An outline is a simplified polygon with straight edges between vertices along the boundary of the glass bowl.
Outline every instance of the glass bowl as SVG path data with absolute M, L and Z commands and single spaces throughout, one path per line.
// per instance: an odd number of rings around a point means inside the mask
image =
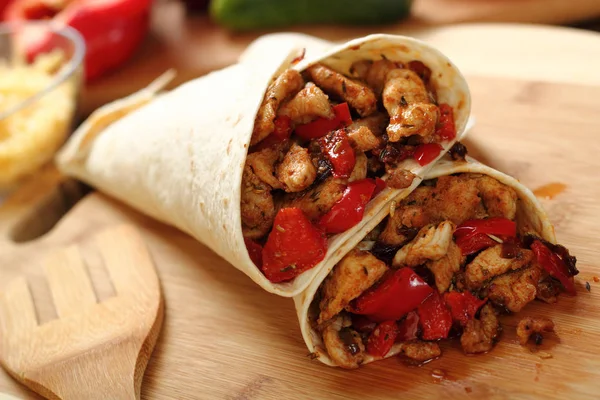
M 83 79 L 83 61 L 85 53 L 85 42 L 77 31 L 69 27 L 58 27 L 49 22 L 0 23 L 0 197 L 28 177 L 33 175 L 50 161 L 72 131 L 76 118 L 78 101 Z

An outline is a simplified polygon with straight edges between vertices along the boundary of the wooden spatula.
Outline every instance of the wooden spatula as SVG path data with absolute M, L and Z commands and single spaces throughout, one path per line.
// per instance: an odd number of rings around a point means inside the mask
M 22 277 L 15 279 L 3 288 L 0 282 L 0 363 L 15 378 L 43 396 L 53 399 L 139 399 L 143 374 L 159 334 L 163 319 L 163 302 L 158 278 L 149 253 L 139 233 L 128 224 L 100 232 L 94 239 L 117 294 L 101 303 L 97 303 L 92 284 L 77 245 L 55 251 L 46 258 L 43 265 L 58 318 L 42 325 L 38 324 L 34 304 L 26 279 Z

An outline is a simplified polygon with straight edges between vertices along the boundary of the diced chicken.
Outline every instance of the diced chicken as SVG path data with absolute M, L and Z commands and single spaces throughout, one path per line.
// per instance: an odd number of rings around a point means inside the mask
M 451 242 L 446 255 L 438 260 L 430 262 L 426 264 L 429 270 L 433 273 L 437 289 L 440 293 L 444 293 L 450 287 L 454 274 L 458 272 L 465 259 L 459 247 L 453 242 Z
M 252 171 L 250 167 L 246 166 L 243 171 L 241 195 L 241 212 L 243 236 L 252 239 L 257 239 L 267 234 L 272 226 L 275 215 L 275 209 L 271 192 L 271 187 L 258 178 Z
M 372 88 L 376 95 L 381 95 L 386 82 L 386 78 L 389 72 L 395 69 L 399 68 L 397 64 L 389 60 L 385 59 L 381 59 L 374 62 L 369 68 L 366 73 L 364 78 L 367 84 Z
M 376 114 L 363 118 L 355 120 L 355 121 L 347 127 L 347 129 L 349 136 L 351 132 L 361 127 L 365 127 L 369 129 L 372 134 L 377 137 L 381 137 L 385 132 L 385 130 L 389 122 L 389 118 L 387 117 L 385 113 L 376 113 Z
M 340 200 L 346 187 L 344 181 L 330 177 L 320 184 L 305 191 L 297 193 L 285 195 L 282 203 L 282 207 L 299 207 L 311 221 L 315 221 L 328 212 L 338 200 Z
M 388 137 L 391 142 L 399 142 L 402 138 L 414 135 L 419 135 L 424 138 L 427 143 L 434 133 L 439 116 L 439 111 L 437 106 L 431 103 L 426 87 L 417 74 L 407 69 L 394 69 L 387 74 L 386 81 L 383 91 L 383 103 L 390 116 L 391 121 L 387 128 Z
M 533 258 L 533 254 L 530 250 L 524 249 L 519 249 L 515 258 L 502 258 L 502 245 L 499 244 L 484 250 L 474 258 L 472 262 L 467 265 L 465 277 L 467 285 L 471 289 L 477 289 L 493 278 L 509 271 L 517 270 L 529 265 Z
M 414 342 L 405 342 L 401 343 L 400 353 L 413 360 L 419 362 L 425 362 L 436 358 L 441 355 L 441 350 L 437 342 L 412 341 Z
M 275 170 L 275 164 L 279 159 L 281 153 L 279 149 L 271 147 L 260 150 L 260 151 L 248 154 L 246 161 L 246 165 L 250 166 L 252 170 L 261 180 L 269 185 L 273 188 L 280 189 L 282 186 L 279 180 L 274 176 Z
M 279 75 L 271 85 L 269 85 L 260 108 L 257 114 L 250 145 L 254 145 L 264 139 L 272 133 L 274 129 L 274 121 L 279 107 L 282 102 L 291 97 L 301 90 L 304 84 L 304 80 L 298 71 L 292 69 L 288 69 Z
M 514 189 L 501 183 L 495 179 L 487 176 L 477 179 L 477 187 L 488 215 L 491 217 L 504 217 L 513 220 L 515 219 L 517 207 L 517 195 Z
M 380 138 L 374 135 L 368 127 L 364 126 L 359 126 L 353 129 L 347 128 L 347 134 L 349 139 L 354 148 L 360 151 L 368 151 L 376 148 L 383 142 Z
M 420 229 L 427 224 L 427 221 L 423 207 L 414 205 L 416 206 L 406 206 L 395 209 L 394 213 L 388 217 L 386 225 L 379 238 L 380 241 L 386 244 L 394 246 L 398 246 L 402 245 L 413 238 Z
M 550 304 L 557 303 L 557 297 L 560 291 L 556 284 L 551 279 L 547 278 L 546 279 L 542 277 L 537 284 L 537 289 L 536 298 Z
M 537 290 L 536 285 L 541 274 L 540 270 L 535 264 L 533 266 L 517 271 L 502 275 L 494 279 L 490 284 L 488 292 L 488 298 L 496 304 L 503 306 L 510 311 L 514 312 L 518 312 L 527 304 L 536 298 Z
M 320 88 L 313 84 L 309 83 L 289 101 L 281 106 L 277 114 L 289 117 L 293 123 L 298 124 L 306 123 L 318 117 L 331 119 L 335 117 L 332 107 L 327 96 Z
M 286 154 L 282 162 L 277 168 L 277 178 L 286 192 L 299 192 L 309 187 L 315 180 L 317 173 L 307 149 L 306 149 L 294 143 Z
M 347 369 L 353 369 L 358 368 L 364 359 L 365 347 L 359 334 L 355 331 L 349 328 L 351 322 L 348 317 L 338 316 L 335 321 L 327 326 L 323 332 L 323 341 L 326 349 L 332 361 L 340 367 Z
M 469 219 L 476 218 L 482 218 L 486 216 L 475 183 L 466 175 L 458 176 L 444 176 L 437 179 L 435 189 L 431 192 L 430 197 L 426 199 L 427 211 L 433 221 L 449 220 L 458 225 Z
M 428 225 L 422 228 L 414 239 L 399 250 L 394 257 L 393 262 L 393 266 L 398 267 L 406 266 L 413 267 L 424 263 L 429 260 L 433 261 L 438 260 L 446 255 L 451 242 L 455 226 L 451 221 L 445 221 L 436 226 L 432 225 Z
M 366 290 L 379 280 L 388 269 L 385 263 L 374 256 L 369 252 L 353 250 L 338 263 L 322 285 L 322 299 L 320 303 L 320 307 L 321 311 L 318 322 L 321 323 L 331 319 L 346 307 L 350 301 L 358 297 Z
M 487 304 L 482 307 L 479 319 L 472 319 L 467 322 L 460 340 L 464 352 L 468 354 L 482 353 L 491 350 L 494 344 L 495 339 L 498 335 L 499 323 L 494 310 L 490 304 Z
M 416 177 L 416 175 L 410 171 L 402 168 L 395 168 L 390 174 L 387 180 L 387 186 L 396 189 L 403 189 L 411 186 L 413 182 Z
M 350 182 L 351 182 L 367 178 L 368 163 L 368 159 L 364 152 L 358 151 L 355 155 L 355 165 L 353 170 L 348 180 Z
M 308 68 L 308 73 L 313 81 L 325 91 L 338 97 L 349 103 L 349 105 L 357 111 L 359 115 L 364 117 L 373 114 L 377 109 L 377 100 L 375 95 L 372 90 L 362 83 L 352 80 L 337 72 L 321 64 L 317 64 Z
M 526 317 L 519 321 L 518 325 L 516 330 L 517 336 L 521 345 L 525 345 L 528 341 L 531 335 L 535 333 L 539 334 L 553 332 L 555 326 L 553 321 L 547 318 L 538 317 L 538 318 Z

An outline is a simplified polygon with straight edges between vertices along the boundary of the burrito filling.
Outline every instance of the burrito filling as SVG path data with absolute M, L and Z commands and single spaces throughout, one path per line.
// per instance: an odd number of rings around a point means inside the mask
M 424 362 L 442 355 L 437 341 L 451 337 L 458 338 L 465 354 L 482 353 L 491 350 L 499 334 L 500 324 L 497 315 L 501 312 L 518 312 L 535 298 L 550 303 L 555 302 L 560 291 L 575 295 L 573 276 L 577 274 L 576 260 L 564 247 L 546 242 L 517 218 L 520 201 L 514 189 L 488 176 L 478 174 L 462 173 L 425 181 L 410 195 L 390 211 L 390 215 L 336 265 L 321 285 L 311 307 L 310 317 L 311 327 L 322 336 L 323 349 L 334 363 L 345 368 L 357 368 L 361 363 L 397 354 L 401 354 L 417 362 Z M 517 334 L 523 345 L 532 337 L 537 344 L 542 340 L 541 333 L 554 330 L 553 322 L 545 318 L 526 318 L 519 323 Z
M 387 186 L 399 189 L 409 187 L 415 177 L 412 172 L 399 166 L 402 161 L 413 158 L 421 165 L 426 165 L 435 159 L 443 149 L 441 144 L 456 137 L 453 109 L 448 104 L 438 104 L 434 82 L 430 80 L 431 70 L 419 60 L 405 64 L 382 59 L 377 61 L 360 61 L 353 64 L 349 77 L 320 64 L 313 65 L 302 73 L 289 69 L 280 74 L 269 86 L 257 115 L 242 179 L 241 212 L 243 233 L 250 256 L 271 282 L 287 281 L 316 265 L 326 254 L 328 236 L 346 231 L 361 221 L 367 203 Z

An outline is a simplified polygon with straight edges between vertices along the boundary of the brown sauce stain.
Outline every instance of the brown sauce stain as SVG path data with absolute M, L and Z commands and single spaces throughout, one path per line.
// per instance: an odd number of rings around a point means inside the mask
M 593 279 L 594 282 L 596 283 L 600 282 L 600 278 L 596 276 L 594 276 Z
M 538 197 L 549 199 L 552 199 L 561 193 L 567 188 L 566 184 L 558 182 L 552 182 L 537 188 L 532 191 Z
M 470 393 L 472 392 L 472 388 L 470 387 L 466 387 L 464 388 L 466 393 Z

